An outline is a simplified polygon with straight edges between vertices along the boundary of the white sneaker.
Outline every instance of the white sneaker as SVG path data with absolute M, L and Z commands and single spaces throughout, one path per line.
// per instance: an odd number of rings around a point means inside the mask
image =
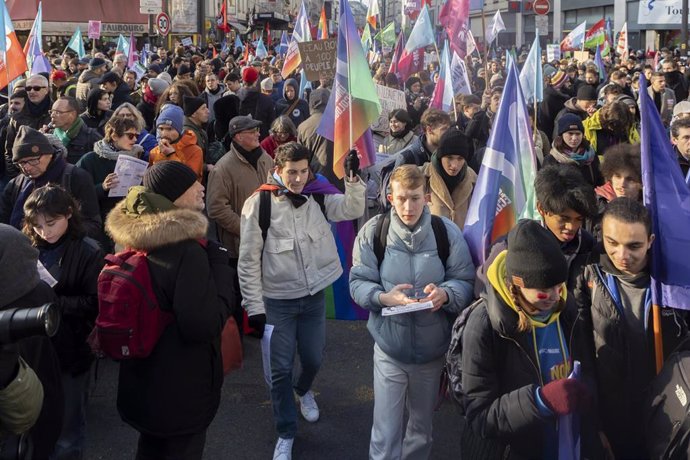
M 289 439 L 279 437 L 273 453 L 273 460 L 291 460 L 292 456 L 292 448 L 294 440 L 293 438 Z
M 300 406 L 300 410 L 302 415 L 306 421 L 313 423 L 319 420 L 319 409 L 317 404 L 314 398 L 314 393 L 310 390 L 302 396 L 299 397 Z

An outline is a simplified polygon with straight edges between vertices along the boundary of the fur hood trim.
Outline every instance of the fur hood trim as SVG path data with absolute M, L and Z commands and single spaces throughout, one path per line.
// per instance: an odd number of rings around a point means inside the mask
M 208 220 L 202 213 L 187 209 L 174 209 L 157 213 L 137 215 L 125 213 L 125 201 L 123 200 L 107 215 L 105 227 L 106 231 L 112 238 L 115 243 L 124 247 L 147 251 L 188 240 L 205 239 L 208 227 Z

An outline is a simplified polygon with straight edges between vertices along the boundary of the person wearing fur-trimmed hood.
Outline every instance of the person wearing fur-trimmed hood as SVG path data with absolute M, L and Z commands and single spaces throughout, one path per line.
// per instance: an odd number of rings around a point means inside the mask
M 137 459 L 202 459 L 207 429 L 218 409 L 223 376 L 220 349 L 221 331 L 232 310 L 234 296 L 231 283 L 221 282 L 233 278 L 226 250 L 210 242 L 206 248 L 202 247 L 209 223 L 202 213 L 204 189 L 190 168 L 180 162 L 168 161 L 155 164 L 144 175 L 144 186 L 131 187 L 126 198 L 109 213 L 106 222 L 106 230 L 117 245 L 146 251 L 153 285 L 161 308 L 173 312 L 174 320 L 164 331 L 150 356 L 121 362 L 119 378 L 117 406 L 123 420 L 140 432 Z

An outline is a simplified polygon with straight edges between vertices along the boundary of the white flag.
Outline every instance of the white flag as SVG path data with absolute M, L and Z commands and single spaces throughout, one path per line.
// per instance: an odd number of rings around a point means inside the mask
M 466 39 L 467 47 L 467 56 L 470 56 L 473 52 L 477 50 L 477 46 L 473 35 L 471 31 L 472 30 L 467 30 L 467 41 Z
M 492 20 L 491 26 L 489 28 L 487 32 L 486 39 L 486 43 L 489 45 L 494 41 L 500 32 L 506 30 L 505 25 L 500 13 L 500 10 L 497 10 Z
M 616 53 L 620 56 L 621 61 L 627 60 L 629 55 L 628 39 L 627 34 L 627 22 L 625 22 L 620 32 L 616 49 Z
M 451 71 L 451 75 L 453 86 L 453 92 L 455 95 L 460 94 L 472 94 L 471 88 L 465 63 L 454 51 L 450 67 Z

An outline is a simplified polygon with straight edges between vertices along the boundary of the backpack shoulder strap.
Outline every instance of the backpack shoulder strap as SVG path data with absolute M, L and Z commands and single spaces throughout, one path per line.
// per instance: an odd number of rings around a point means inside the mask
M 317 203 L 318 203 L 322 213 L 323 213 L 324 217 L 328 220 L 328 217 L 326 213 L 325 200 L 325 195 L 322 193 L 313 193 L 312 196 Z
M 374 252 L 377 258 L 379 269 L 383 261 L 385 255 L 385 251 L 387 243 L 387 236 L 390 225 L 390 212 L 387 212 L 380 217 L 376 223 L 374 234 L 373 245 Z
M 436 242 L 438 254 L 445 268 L 449 257 L 450 247 L 447 230 L 442 218 L 435 215 L 431 215 L 431 222 Z
M 271 210 L 271 192 L 267 190 L 261 190 L 259 193 L 259 225 L 261 230 L 263 241 L 265 242 L 267 237 L 267 233 L 270 226 Z
M 71 164 L 67 164 L 65 167 L 61 182 L 62 187 L 71 194 L 74 195 L 71 187 L 72 177 L 71 177 L 74 170 L 75 166 Z

